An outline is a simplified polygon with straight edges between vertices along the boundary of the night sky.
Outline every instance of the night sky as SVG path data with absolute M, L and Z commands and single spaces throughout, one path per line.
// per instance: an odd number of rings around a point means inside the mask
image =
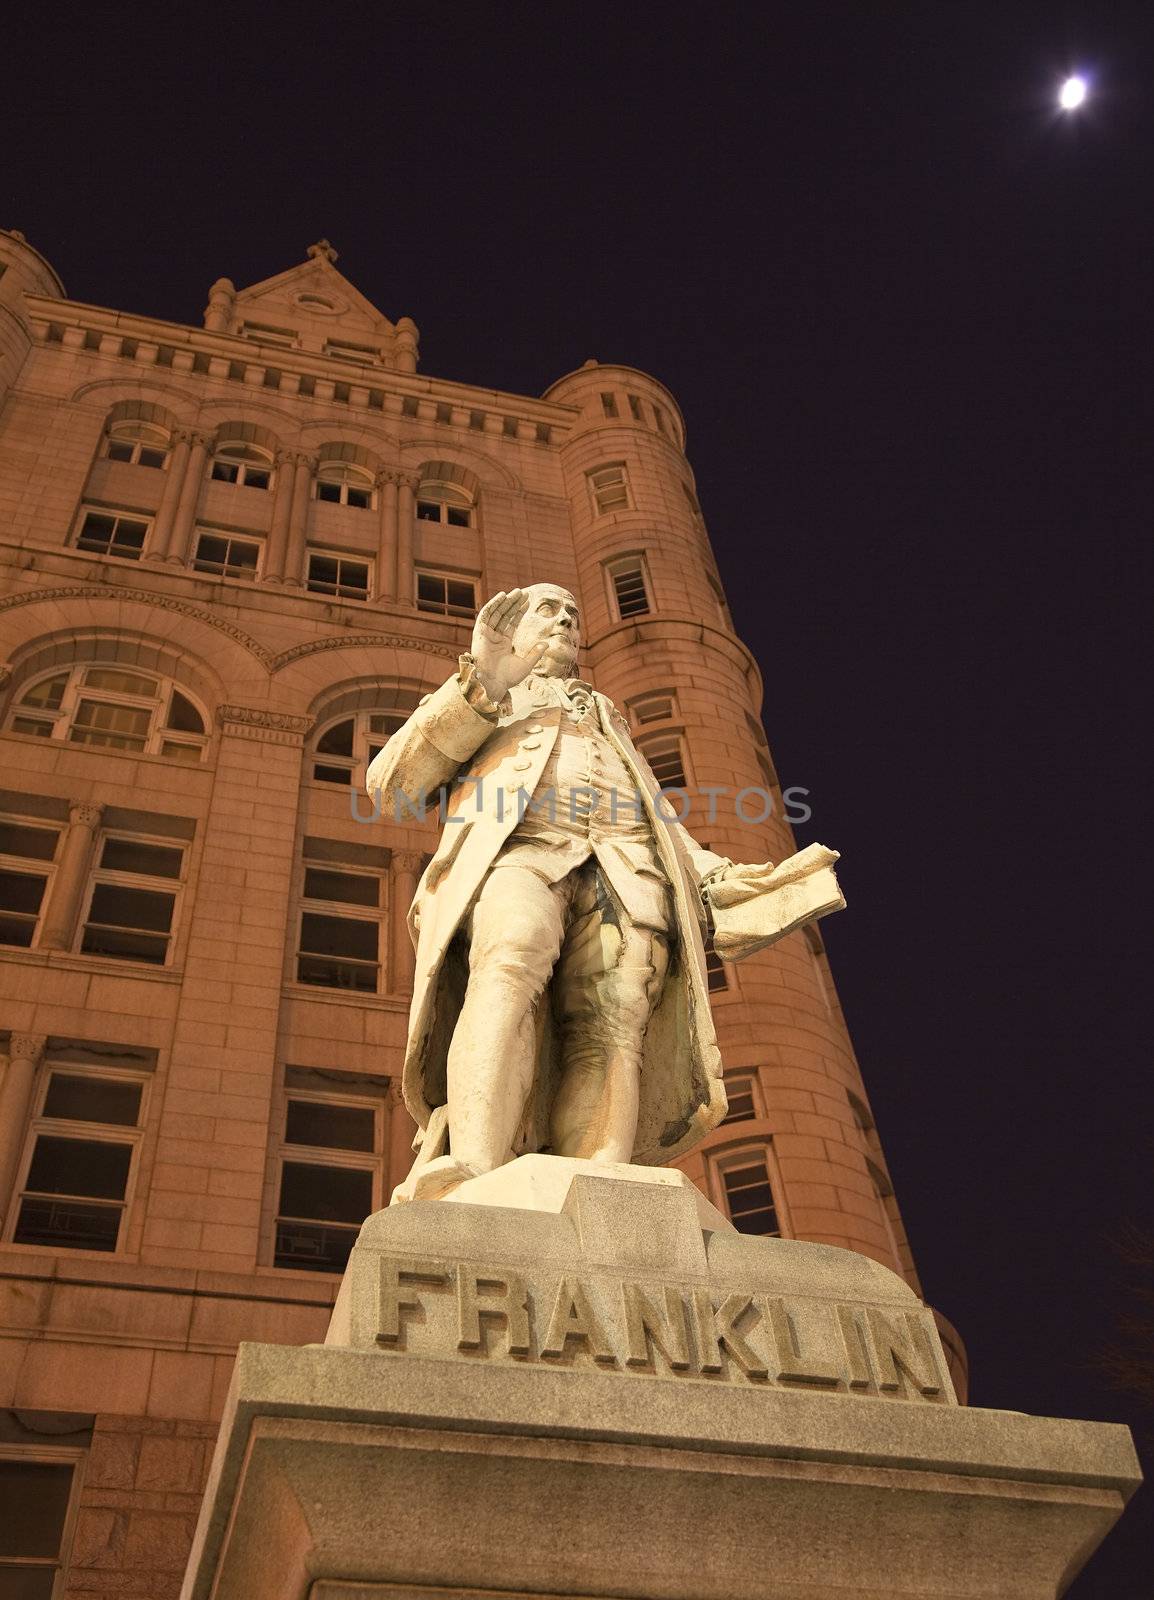
M 1148 1085 L 1149 675 L 1154 327 L 1154 5 L 945 0 L 673 8 L 414 4 L 69 9 L 6 40 L 0 225 L 25 231 L 79 300 L 199 324 L 209 284 L 224 273 L 242 286 L 292 266 L 322 234 L 340 249 L 340 268 L 389 316 L 418 322 L 422 372 L 534 395 L 589 357 L 637 365 L 668 383 L 688 418 L 688 451 L 738 630 L 763 666 L 766 725 L 783 783 L 809 787 L 815 820 L 799 836 L 839 847 L 849 910 L 825 924 L 827 944 L 926 1291 L 967 1339 L 976 1405 L 1131 1423 L 1154 1462 L 1154 1409 L 1110 1384 L 1100 1366 L 1143 1282 L 1113 1242 L 1151 1224 L 1152 1096 Z M 1148 1489 L 1069 1593 L 1077 1600 L 1145 1600 L 1154 1588 Z M 1089 75 L 1091 98 L 1076 117 L 1055 112 L 1058 83 L 1072 69 Z

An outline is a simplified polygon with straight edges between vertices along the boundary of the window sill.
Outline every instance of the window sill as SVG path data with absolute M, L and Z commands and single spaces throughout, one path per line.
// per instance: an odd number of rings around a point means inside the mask
M 20 964 L 107 975 L 116 975 L 175 985 L 183 981 L 183 969 L 172 967 L 159 967 L 148 964 L 83 955 L 67 951 L 53 951 L 2 945 L 0 949 L 0 961 L 15 960 Z
M 410 996 L 373 993 L 365 991 L 338 991 L 319 986 L 285 983 L 282 992 L 286 999 L 318 1002 L 342 1006 L 367 1006 L 373 1009 L 407 1014 L 411 1003 Z
M 212 761 L 202 761 L 194 764 L 174 760 L 170 757 L 142 752 L 122 749 L 115 746 L 102 746 L 82 743 L 66 739 L 56 739 L 4 730 L 0 737 L 15 740 L 21 744 L 54 750 L 65 750 L 103 756 L 112 755 L 187 773 L 199 771 L 212 772 Z M 205 748 L 212 749 L 211 739 Z

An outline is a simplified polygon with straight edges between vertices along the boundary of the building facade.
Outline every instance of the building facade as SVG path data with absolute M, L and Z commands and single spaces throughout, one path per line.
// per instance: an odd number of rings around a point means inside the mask
M 418 375 L 417 327 L 384 318 L 340 272 L 324 241 L 299 266 L 240 292 L 222 278 L 198 328 L 69 301 L 52 267 L 17 232 L 0 234 L 0 1499 L 16 1510 L 0 1540 L 0 1597 L 176 1594 L 237 1341 L 319 1341 L 357 1225 L 407 1172 L 414 1128 L 397 1094 L 414 964 L 404 916 L 438 828 L 434 816 L 373 821 L 360 791 L 367 762 L 419 699 L 451 675 L 486 594 L 543 579 L 569 586 L 583 603 L 587 673 L 625 712 L 657 775 L 694 795 L 689 825 L 699 839 L 736 860 L 780 859 L 795 849 L 762 725 L 759 668 L 733 630 L 687 458 L 678 404 L 659 382 L 631 368 L 588 362 L 534 399 Z M 682 1166 L 744 1231 L 787 1234 L 864 1251 L 918 1285 L 892 1187 L 817 929 L 710 977 L 731 1114 Z

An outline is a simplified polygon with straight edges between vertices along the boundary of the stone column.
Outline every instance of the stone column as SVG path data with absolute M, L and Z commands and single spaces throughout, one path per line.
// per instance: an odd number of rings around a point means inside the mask
M 387 1158 L 385 1193 L 382 1197 L 386 1205 L 393 1189 L 402 1182 L 407 1175 L 414 1159 L 412 1145 L 417 1129 L 417 1125 L 405 1106 L 401 1091 L 400 1081 L 395 1079 L 390 1084 L 386 1102 L 388 1109 Z
M 183 566 L 190 558 L 190 547 L 206 466 L 213 443 L 213 436 L 205 432 L 189 430 L 189 452 L 173 520 L 166 560 Z
M 314 474 L 318 465 L 318 457 L 304 453 L 296 453 L 294 457 L 292 491 L 288 531 L 288 545 L 283 578 L 288 585 L 304 586 L 309 508 Z
M 375 592 L 376 600 L 392 600 L 396 598 L 396 549 L 397 543 L 399 474 L 394 469 L 385 469 L 376 474 L 375 485 L 378 497 L 379 526 Z
M 0 1223 L 8 1210 L 31 1106 L 33 1089 L 37 1068 L 42 1058 L 45 1042 L 44 1036 L 13 1033 L 10 1040 L 9 1061 L 0 1090 Z
M 295 452 L 280 449 L 275 455 L 276 477 L 271 523 L 266 549 L 262 582 L 282 582 L 284 578 L 295 477 Z
M 91 859 L 95 834 L 101 820 L 103 808 L 100 804 L 76 803 L 70 807 L 69 822 L 55 875 L 52 882 L 38 944 L 39 949 L 60 950 L 68 949 L 73 941 L 81 898 Z
M 401 605 L 414 606 L 413 545 L 416 494 L 420 481 L 419 473 L 400 473 L 399 478 L 397 520 L 395 596 Z
M 213 284 L 209 293 L 209 302 L 204 313 L 204 325 L 207 331 L 227 332 L 233 312 L 236 293 L 235 285 L 227 278 L 222 277 Z
M 390 906 L 389 947 L 389 993 L 404 996 L 412 995 L 415 969 L 415 952 L 407 926 L 407 917 L 424 864 L 425 857 L 418 851 L 393 850 L 390 863 L 389 902 Z
M 177 427 L 172 434 L 172 446 L 161 501 L 153 524 L 149 551 L 144 559 L 155 561 L 166 560 L 179 500 L 185 483 L 194 431 L 184 427 Z

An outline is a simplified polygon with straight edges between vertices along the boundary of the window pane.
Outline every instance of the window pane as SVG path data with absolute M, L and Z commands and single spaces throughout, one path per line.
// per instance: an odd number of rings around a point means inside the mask
M 354 751 L 354 719 L 348 718 L 336 724 L 325 732 L 318 741 L 316 747 L 318 754 L 353 757 Z
M 0 1460 L 0 1502 L 5 1514 L 0 1519 L 0 1557 L 37 1557 L 54 1559 L 59 1553 L 73 1472 L 71 1465 Z
M 80 1200 L 73 1200 L 26 1197 L 21 1201 L 13 1242 L 51 1248 L 66 1248 L 114 1251 L 117 1247 L 122 1209 L 117 1205 L 87 1203 Z
M 307 898 L 351 903 L 375 908 L 379 906 L 379 880 L 374 877 L 337 871 L 324 868 L 306 867 L 304 893 Z
M 368 1152 L 373 1151 L 375 1115 L 371 1108 L 348 1106 L 290 1099 L 287 1110 L 285 1139 L 287 1143 L 302 1144 Z
M 89 668 L 84 675 L 84 684 L 89 687 L 110 690 L 115 692 L 146 697 L 154 697 L 156 692 L 156 681 L 144 676 L 113 668 Z
M 144 749 L 152 714 L 148 709 L 123 706 L 82 698 L 69 737 L 75 742 L 109 745 L 123 748 Z
M 270 480 L 271 473 L 263 468 L 257 469 L 247 466 L 244 470 L 244 485 L 251 488 L 267 490 Z
M 53 1566 L 27 1567 L 9 1567 L 0 1563 L 0 1600 L 51 1600 L 57 1568 Z M 0 1496 L 4 1490 L 0 1487 Z
M 440 521 L 440 505 L 434 502 L 424 501 L 417 501 L 417 518 L 421 520 Z
M 453 526 L 468 527 L 470 523 L 470 515 L 468 509 L 450 506 L 446 506 L 446 517 L 448 524 Z
M 475 604 L 475 595 L 473 583 L 456 580 L 449 580 L 447 584 L 447 595 L 450 608 L 460 608 L 471 612 Z
M 213 463 L 211 475 L 214 480 L 236 483 L 239 475 L 239 467 L 233 463 L 218 460 Z
M 317 485 L 317 498 L 324 501 L 339 503 L 341 498 L 341 486 L 337 483 L 320 480 Z
M 69 674 L 65 673 L 52 678 L 44 680 L 26 692 L 20 703 L 26 706 L 35 706 L 53 710 L 60 709 Z
M 0 911 L 0 945 L 27 948 L 31 947 L 35 926 L 35 918 L 11 915 Z
M 351 1250 L 359 1231 L 359 1226 L 353 1226 L 278 1220 L 277 1224 L 274 1263 L 276 1267 L 341 1273 L 345 1271 Z
M 172 693 L 168 717 L 165 726 L 171 730 L 201 734 L 205 732 L 204 722 L 199 712 L 185 696 L 175 689 Z
M 314 764 L 314 779 L 317 781 L 333 783 L 350 786 L 352 782 L 352 772 L 350 768 L 343 768 L 320 764 Z
M 167 932 L 171 927 L 174 897 L 169 893 L 131 888 L 119 885 L 100 883 L 94 889 L 89 916 L 90 923 L 107 927 Z
M 218 536 L 205 534 L 200 536 L 197 546 L 197 560 L 207 562 L 224 564 L 227 560 L 228 550 L 228 541 Z
M 128 1126 L 135 1126 L 138 1121 L 143 1085 L 127 1081 L 52 1072 L 44 1106 L 44 1116 Z
M 183 852 L 180 848 L 155 845 L 117 838 L 107 838 L 104 843 L 100 865 L 104 869 L 168 878 L 180 878 Z M 139 926 L 152 926 L 155 924 L 143 923 Z
M 279 1211 L 282 1216 L 292 1216 L 332 1222 L 360 1223 L 372 1210 L 372 1173 L 366 1170 L 285 1161 L 283 1165 Z
M 162 468 L 167 457 L 167 453 L 165 450 L 142 446 L 137 457 L 139 464 L 154 468 Z
M 367 509 L 371 507 L 371 491 L 351 486 L 346 489 L 346 503 L 354 508 Z
M 309 913 L 302 915 L 301 950 L 310 954 L 332 955 L 349 959 L 376 963 L 378 951 L 378 925 L 372 921 Z
M 37 1139 L 25 1186 L 27 1190 L 45 1194 L 71 1195 L 107 1199 L 123 1199 L 133 1150 L 129 1145 L 41 1135 Z
M 334 584 L 338 581 L 339 567 L 337 560 L 331 557 L 318 555 L 312 555 L 309 559 L 309 579 L 318 583 Z
M 109 442 L 106 453 L 109 459 L 124 462 L 131 462 L 133 455 L 133 446 L 131 442 L 114 440 Z
M 0 910 L 34 916 L 39 912 L 46 878 L 0 869 Z
M 54 855 L 58 832 L 54 830 L 0 821 L 0 854 L 14 855 L 40 860 L 51 860 Z
M 14 716 L 11 726 L 13 732 L 41 737 L 51 737 L 54 723 L 20 716 Z

